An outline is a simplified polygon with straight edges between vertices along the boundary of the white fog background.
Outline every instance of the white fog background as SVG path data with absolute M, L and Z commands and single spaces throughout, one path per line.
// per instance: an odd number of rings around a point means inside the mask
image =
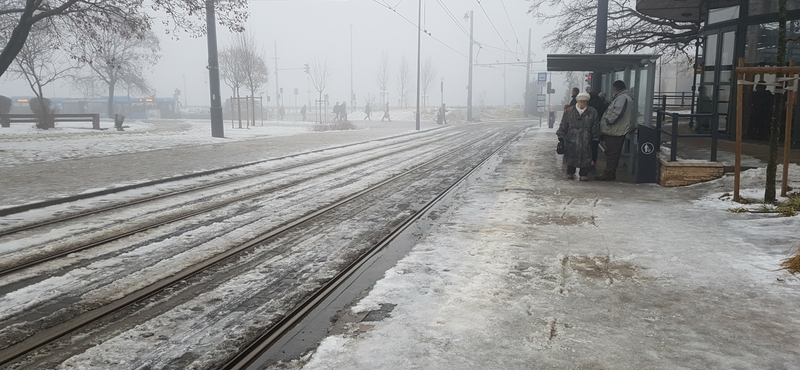
M 350 101 L 350 37 L 352 24 L 353 65 L 353 86 L 359 106 L 364 105 L 368 93 L 380 101 L 377 75 L 383 49 L 390 55 L 389 101 L 393 107 L 398 103 L 396 77 L 401 58 L 405 56 L 409 61 L 412 78 L 416 77 L 417 33 L 414 25 L 417 21 L 418 0 L 250 0 L 250 17 L 246 25 L 246 32 L 252 32 L 263 49 L 270 72 L 269 84 L 259 93 L 272 98 L 270 105 L 275 104 L 275 44 L 277 40 L 278 69 L 298 68 L 278 71 L 280 86 L 284 89 L 285 105 L 294 106 L 294 89 L 298 87 L 297 105 L 303 105 L 309 98 L 307 77 L 302 68 L 316 57 L 327 60 L 333 72 L 325 92 L 330 95 L 330 102 Z M 422 60 L 431 57 L 438 74 L 429 92 L 429 105 L 438 105 L 441 99 L 440 82 L 444 80 L 444 102 L 450 105 L 466 105 L 469 39 L 456 22 L 469 32 L 469 23 L 464 14 L 473 9 L 475 17 L 474 39 L 484 47 L 475 49 L 476 63 L 524 62 L 527 52 L 528 28 L 532 28 L 531 57 L 534 61 L 543 61 L 547 53 L 540 48 L 550 28 L 548 24 L 537 24 L 526 12 L 530 2 L 523 0 L 423 0 L 423 28 L 443 43 L 422 34 Z M 161 40 L 162 57 L 157 65 L 153 66 L 149 80 L 158 97 L 172 97 L 175 89 L 184 91 L 179 100 L 189 106 L 209 106 L 209 92 L 207 72 L 207 42 L 205 37 L 192 38 L 183 33 L 178 41 L 167 35 L 157 22 L 155 31 Z M 475 66 L 473 70 L 474 86 L 472 103 L 478 106 L 480 97 L 485 91 L 485 105 L 501 105 L 504 100 L 503 66 L 483 67 Z M 506 66 L 505 91 L 507 105 L 522 104 L 526 71 L 524 66 Z M 28 96 L 33 95 L 24 80 L 12 80 L 3 76 L 0 94 L 8 96 Z M 66 79 L 46 87 L 45 97 L 80 97 L 78 93 Z M 219 50 L 232 40 L 232 33 L 223 26 L 217 25 Z M 555 93 L 553 102 L 560 101 L 564 94 L 561 77 L 553 73 Z M 535 63 L 532 68 L 531 80 L 536 80 L 536 72 L 545 72 L 545 63 Z M 223 101 L 232 95 L 230 89 L 221 82 Z M 416 84 L 413 84 L 408 106 L 413 106 Z M 448 16 L 442 5 L 448 8 L 457 21 Z M 312 87 L 311 100 L 316 94 Z M 117 94 L 126 94 L 118 89 Z

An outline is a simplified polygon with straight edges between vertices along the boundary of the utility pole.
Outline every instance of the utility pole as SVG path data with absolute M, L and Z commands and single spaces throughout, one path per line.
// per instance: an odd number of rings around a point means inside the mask
M 467 121 L 473 121 L 472 112 L 472 93 L 473 87 L 472 81 L 473 59 L 473 50 L 474 40 L 473 33 L 474 17 L 474 13 L 471 9 L 467 14 L 470 20 L 470 36 L 469 59 L 469 67 L 468 86 L 467 117 Z
M 608 7 L 608 0 L 598 0 L 597 22 L 596 31 L 595 50 L 595 54 L 606 54 L 607 38 Z M 601 92 L 600 91 L 602 87 L 601 72 L 597 71 L 594 71 L 592 77 L 592 82 L 591 91 Z
M 422 17 L 422 0 L 419 0 L 418 23 L 418 48 L 417 71 L 417 76 L 416 107 L 416 130 L 419 131 L 420 129 L 420 87 L 421 55 L 421 39 Z
M 279 87 L 278 70 L 279 72 L 278 65 L 277 45 L 277 41 L 275 38 L 274 42 L 274 46 L 275 54 L 274 58 L 275 62 L 275 77 L 276 93 L 275 98 L 276 96 L 276 109 L 275 111 L 276 117 L 280 117 L 278 116 L 278 112 L 280 105 L 280 94 Z
M 185 74 L 181 77 L 183 77 L 184 87 L 184 92 L 183 90 L 184 98 L 184 106 L 187 106 L 187 94 L 186 83 Z M 676 90 L 677 92 L 677 87 Z
M 506 90 L 506 51 L 504 48 L 503 53 L 504 53 L 503 58 L 503 84 L 504 88 L 503 93 L 503 105 L 505 108 L 507 99 Z
M 207 24 L 208 62 L 210 93 L 210 103 L 211 129 L 212 137 L 220 138 L 224 137 L 224 130 L 221 101 L 217 47 L 214 6 L 214 0 L 206 0 Z
M 530 109 L 529 105 L 531 98 L 530 90 L 529 86 L 530 82 L 531 48 L 531 28 L 529 28 L 528 46 L 528 50 L 526 66 L 525 103 L 524 101 L 524 117 L 528 117 Z
M 355 113 L 355 100 L 353 84 L 353 24 L 350 24 L 350 81 L 350 92 L 351 104 L 351 108 Z

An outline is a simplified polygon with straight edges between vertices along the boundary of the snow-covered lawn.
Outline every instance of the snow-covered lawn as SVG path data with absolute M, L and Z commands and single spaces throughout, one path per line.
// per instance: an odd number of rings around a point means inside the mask
M 0 128 L 0 166 L 12 166 L 26 163 L 102 156 L 218 143 L 272 137 L 296 135 L 311 132 L 312 122 L 266 122 L 264 126 L 259 125 L 238 129 L 238 120 L 232 129 L 230 120 L 225 122 L 224 139 L 211 137 L 210 121 L 196 120 L 134 120 L 125 122 L 125 131 L 118 131 L 113 128 L 113 122 L 105 120 L 100 123 L 103 130 L 91 130 L 89 124 L 69 122 L 59 123 L 55 129 L 45 130 L 36 129 L 32 124 L 12 124 L 10 128 Z

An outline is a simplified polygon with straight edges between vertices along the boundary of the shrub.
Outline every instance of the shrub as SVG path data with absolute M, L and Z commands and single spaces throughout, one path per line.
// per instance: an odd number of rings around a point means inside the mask
M 51 107 L 51 100 L 44 98 L 34 98 L 29 100 L 29 106 L 34 115 L 37 117 L 37 122 L 36 127 L 41 129 L 45 129 L 54 128 L 54 121 L 52 116 L 55 112 L 55 109 Z
M 5 96 L 0 95 L 0 114 L 6 114 L 10 113 L 12 106 L 12 100 L 9 98 Z

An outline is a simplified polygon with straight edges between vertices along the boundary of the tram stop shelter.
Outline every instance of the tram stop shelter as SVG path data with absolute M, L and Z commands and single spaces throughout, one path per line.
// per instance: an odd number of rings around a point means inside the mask
M 613 95 L 612 90 L 613 81 L 620 80 L 625 82 L 627 89 L 633 91 L 638 107 L 636 114 L 638 129 L 629 135 L 623 150 L 622 162 L 627 165 L 628 170 L 636 175 L 636 183 L 653 183 L 658 182 L 658 160 L 657 153 L 660 145 L 653 117 L 653 108 L 656 66 L 661 55 L 639 54 L 547 54 L 547 70 L 551 72 L 586 72 L 595 73 L 594 78 L 599 78 L 601 90 L 596 92 L 605 92 L 610 99 Z

